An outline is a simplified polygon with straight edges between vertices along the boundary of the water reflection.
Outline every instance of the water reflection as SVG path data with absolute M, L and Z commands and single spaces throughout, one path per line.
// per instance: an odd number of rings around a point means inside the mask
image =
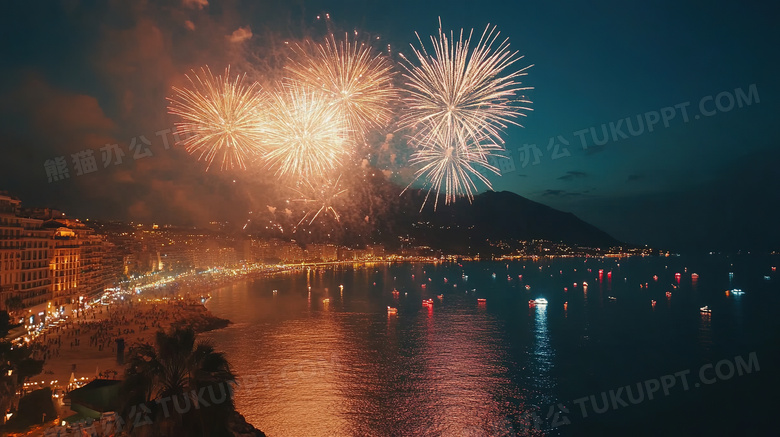
M 747 298 L 742 307 L 739 301 L 723 296 L 727 275 L 722 269 L 716 287 L 707 281 L 717 273 L 702 268 L 698 299 L 686 282 L 656 312 L 647 310 L 648 299 L 663 299 L 677 266 L 664 269 L 664 259 L 633 260 L 613 270 L 614 262 L 596 261 L 585 270 L 581 260 L 559 260 L 540 270 L 537 262 L 510 266 L 511 278 L 504 281 L 505 264 L 475 263 L 458 268 L 456 264 L 375 266 L 364 270 L 345 267 L 322 269 L 238 285 L 212 293 L 209 310 L 234 322 L 230 327 L 205 335 L 226 355 L 241 379 L 235 397 L 239 411 L 270 436 L 418 436 L 509 435 L 530 412 L 574 398 L 625 384 L 625 374 L 614 375 L 614 354 L 604 353 L 616 350 L 642 374 L 662 374 L 669 370 L 646 358 L 647 348 L 636 346 L 658 342 L 658 326 L 674 326 L 674 337 L 664 345 L 681 366 L 705 356 L 726 356 L 722 349 L 749 335 L 755 339 L 772 332 L 770 320 L 752 323 L 757 315 Z M 648 282 L 657 272 L 663 278 L 649 291 L 633 291 L 622 281 L 611 282 L 611 273 L 638 283 Z M 528 307 L 528 300 L 542 294 L 551 304 Z M 719 328 L 737 326 L 725 332 L 731 336 L 742 334 L 724 343 L 724 329 L 712 331 L 712 316 Z M 713 305 L 713 315 L 697 314 L 699 305 Z M 602 304 L 613 291 L 618 300 L 610 304 Z M 751 300 L 759 292 L 745 284 Z M 388 316 L 387 306 L 397 307 L 397 315 Z M 433 306 L 423 307 L 420 303 L 433 298 Z M 493 280 L 492 272 L 501 273 L 501 280 Z
M 554 364 L 555 352 L 550 342 L 547 317 L 547 305 L 536 305 L 534 313 L 533 330 L 533 341 L 530 351 L 529 370 L 530 368 L 529 384 L 535 388 L 538 397 L 542 404 L 552 404 L 556 398 L 552 395 L 555 387 L 555 382 L 551 374 Z

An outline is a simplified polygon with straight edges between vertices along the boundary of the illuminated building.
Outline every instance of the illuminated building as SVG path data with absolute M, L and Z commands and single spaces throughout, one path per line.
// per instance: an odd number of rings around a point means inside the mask
M 49 253 L 48 231 L 42 228 L 43 220 L 20 217 L 20 200 L 0 192 L 0 309 L 16 311 L 45 303 L 49 299 L 51 279 L 49 273 Z
M 52 299 L 54 307 L 59 307 L 66 304 L 74 303 L 79 291 L 78 286 L 79 282 L 80 262 L 80 252 L 76 234 L 74 231 L 65 227 L 59 227 L 53 232 L 52 239 L 52 255 L 50 264 L 50 268 L 52 277 Z
M 101 293 L 110 283 L 115 282 L 119 267 L 112 261 L 105 267 L 106 259 L 113 260 L 108 254 L 113 247 L 100 235 L 80 221 L 66 218 L 62 212 L 44 208 L 22 209 L 20 200 L 0 192 L 0 309 L 37 316 L 45 315 L 47 310 L 63 309 L 63 305 L 77 303 L 80 297 L 87 298 Z

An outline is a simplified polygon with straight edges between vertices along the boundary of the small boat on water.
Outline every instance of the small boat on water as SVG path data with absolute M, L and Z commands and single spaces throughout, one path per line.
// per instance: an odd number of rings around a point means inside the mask
M 324 300 L 323 298 L 323 303 L 329 303 L 330 299 L 329 301 L 329 298 L 325 298 Z
M 651 300 L 651 306 L 654 307 L 656 306 L 656 300 Z
M 433 300 L 431 299 L 427 299 L 422 301 L 422 305 L 425 307 L 432 307 L 433 305 Z
M 707 314 L 711 313 L 711 309 L 707 306 L 705 306 L 700 308 L 700 312 L 703 313 Z
M 525 285 L 525 289 L 528 290 L 532 289 L 531 288 L 531 286 L 529 285 Z
M 669 291 L 666 292 L 666 297 L 669 298 L 671 297 L 672 293 Z
M 492 273 L 492 278 L 495 279 L 497 275 L 495 274 L 497 273 Z
M 732 295 L 738 295 L 736 296 L 744 295 L 745 293 L 743 290 L 734 288 L 736 289 L 729 290 Z
M 278 292 L 279 291 L 275 289 L 271 292 L 274 294 L 277 294 Z
M 387 309 L 388 316 L 389 315 L 396 315 L 398 310 L 397 309 L 397 308 L 392 307 L 388 306 Z
M 764 280 L 771 280 L 771 277 L 766 275 L 764 276 Z
M 538 298 L 533 301 L 535 305 L 547 305 L 548 303 L 548 301 L 544 298 Z
M 396 289 L 395 288 L 392 292 L 392 294 L 394 297 L 398 297 L 399 295 L 399 291 Z
M 486 303 L 486 299 L 484 298 L 478 298 L 477 301 L 479 304 L 483 304 Z
M 693 281 L 694 280 L 698 280 L 699 276 L 697 273 L 692 273 L 691 277 Z
M 436 296 L 439 300 L 443 300 L 443 296 L 444 298 L 443 294 L 438 295 Z
M 618 300 L 616 298 L 612 296 L 608 296 L 609 301 L 614 301 Z

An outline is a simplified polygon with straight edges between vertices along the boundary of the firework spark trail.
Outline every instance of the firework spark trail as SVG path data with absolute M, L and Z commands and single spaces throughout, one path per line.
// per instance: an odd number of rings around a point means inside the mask
M 417 180 L 424 180 L 428 189 L 420 211 L 424 208 L 432 193 L 434 194 L 434 211 L 438 207 L 439 195 L 444 194 L 445 205 L 452 203 L 460 196 L 465 196 L 470 202 L 477 190 L 475 180 L 481 181 L 491 190 L 492 185 L 487 177 L 479 170 L 486 170 L 495 174 L 500 174 L 499 170 L 488 162 L 488 156 L 501 156 L 496 153 L 504 149 L 487 141 L 482 144 L 467 143 L 464 147 L 463 143 L 457 143 L 456 138 L 463 136 L 446 137 L 442 134 L 440 138 L 433 141 L 428 147 L 424 147 L 415 152 L 410 159 L 410 163 L 419 167 L 415 174 L 414 179 L 407 188 Z
M 245 169 L 247 160 L 260 152 L 263 135 L 263 123 L 260 110 L 265 106 L 265 98 L 260 87 L 256 82 L 248 85 L 244 83 L 245 75 L 238 75 L 232 81 L 227 67 L 224 76 L 214 76 L 208 67 L 203 67 L 199 76 L 193 69 L 192 76 L 187 75 L 191 89 L 173 87 L 174 96 L 169 99 L 169 113 L 180 116 L 183 121 L 176 123 L 176 131 L 186 137 L 181 143 L 190 154 L 197 154 L 199 160 L 203 159 L 208 162 L 207 171 L 220 156 L 220 166 L 222 170 L 237 167 Z
M 268 127 L 265 138 L 268 151 L 264 158 L 268 167 L 274 169 L 276 175 L 282 177 L 289 176 L 304 180 L 324 180 L 346 162 L 352 150 L 348 137 L 348 133 L 339 122 L 339 113 L 319 92 L 293 81 L 280 84 L 280 90 L 273 93 L 268 112 Z
M 337 189 L 341 176 L 331 183 L 365 144 L 368 132 L 387 127 L 394 118 L 399 91 L 393 85 L 394 66 L 389 57 L 356 40 L 356 30 L 354 39 L 346 33 L 342 40 L 331 33 L 321 44 L 310 40 L 292 45 L 294 54 L 283 62 L 271 62 L 268 67 L 276 73 L 266 78 L 275 90 L 266 95 L 257 82 L 246 85 L 244 74 L 231 81 L 229 67 L 223 76 L 215 77 L 207 67 L 187 78 L 192 86 L 188 89 L 174 88 L 174 95 L 169 99 L 169 112 L 182 118 L 176 131 L 187 136 L 182 142 L 189 152 L 208 162 L 207 170 L 217 160 L 222 168 L 247 167 L 248 161 L 256 155 L 279 178 L 336 194 L 323 202 L 309 224 L 323 213 L 332 213 L 338 222 L 339 216 L 329 201 L 346 191 Z M 521 93 L 532 88 L 522 86 L 520 79 L 529 67 L 515 68 L 521 57 L 509 49 L 508 39 L 500 39 L 496 27 L 487 25 L 478 40 L 473 32 L 444 32 L 440 21 L 437 35 L 431 35 L 429 50 L 418 33 L 410 58 L 402 57 L 404 88 L 399 127 L 409 131 L 408 143 L 414 151 L 409 161 L 416 169 L 412 183 L 419 181 L 427 190 L 423 206 L 435 192 L 434 210 L 442 193 L 446 205 L 465 195 L 471 202 L 480 182 L 491 188 L 487 174 L 500 172 L 487 159 L 504 150 L 503 132 L 510 125 L 519 125 L 519 117 L 524 116 L 530 103 Z
M 312 216 L 308 224 L 311 225 L 321 213 L 332 213 L 336 221 L 340 223 L 340 216 L 333 205 L 334 201 L 341 195 L 348 191 L 339 187 L 342 175 L 339 175 L 334 183 L 328 182 L 317 187 L 308 181 L 304 181 L 305 190 L 292 189 L 302 197 L 299 199 L 295 199 L 296 202 L 311 203 L 317 203 L 320 207 Z M 298 227 L 309 217 L 310 211 L 307 211 L 295 227 Z
M 392 117 L 392 107 L 387 103 L 394 102 L 397 98 L 397 93 L 392 85 L 393 75 L 392 65 L 386 57 L 373 51 L 369 45 L 350 40 L 346 33 L 343 40 L 337 40 L 332 33 L 323 43 L 306 42 L 295 46 L 296 57 L 291 64 L 286 67 L 294 80 L 318 90 L 338 107 L 348 130 L 359 138 L 363 138 L 369 129 L 382 128 L 388 125 Z
M 448 143 L 453 141 L 463 147 L 469 143 L 476 144 L 478 149 L 485 135 L 497 144 L 503 144 L 501 133 L 509 124 L 519 125 L 517 118 L 532 109 L 524 105 L 530 103 L 519 92 L 532 88 L 521 86 L 518 78 L 525 75 L 529 66 L 507 74 L 502 73 L 521 59 L 516 52 L 510 52 L 507 38 L 497 44 L 499 33 L 488 25 L 474 48 L 470 49 L 473 29 L 465 39 L 463 29 L 456 40 L 453 31 L 449 36 L 442 30 L 440 22 L 438 37 L 430 36 L 434 52 L 430 55 L 418 33 L 419 49 L 411 45 L 419 67 L 402 55 L 408 95 L 405 99 L 406 110 L 401 119 L 401 126 L 413 129 L 412 141 L 416 146 L 427 147 L 435 140 L 445 139 Z

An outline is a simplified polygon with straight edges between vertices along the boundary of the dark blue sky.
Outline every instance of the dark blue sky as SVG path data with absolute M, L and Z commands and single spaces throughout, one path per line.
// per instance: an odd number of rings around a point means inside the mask
M 178 150 L 166 150 L 154 143 L 155 158 L 134 161 L 63 181 L 48 183 L 43 161 L 92 147 L 96 150 L 110 141 L 126 146 L 130 138 L 140 135 L 159 140 L 155 133 L 173 124 L 165 112 L 164 96 L 185 70 L 204 64 L 216 65 L 248 59 L 246 54 L 268 46 L 269 35 L 297 36 L 303 28 L 317 31 L 316 15 L 327 12 L 340 29 L 355 29 L 379 35 L 396 50 L 405 51 L 417 30 L 423 37 L 436 32 L 439 16 L 447 29 L 477 28 L 494 23 L 533 67 L 525 79 L 534 110 L 523 122 L 525 128 L 507 128 L 505 143 L 516 168 L 493 180 L 495 190 L 507 190 L 575 214 L 623 240 L 679 249 L 780 249 L 780 233 L 776 228 L 779 158 L 775 119 L 779 108 L 777 7 L 767 2 L 640 2 L 354 1 L 240 2 L 182 0 L 152 3 L 62 1 L 49 3 L 19 2 L 3 4 L 0 23 L 3 52 L 0 93 L 0 140 L 5 153 L 0 184 L 31 204 L 55 204 L 75 215 L 98 215 L 109 209 L 112 216 L 164 220 L 186 215 L 208 220 L 210 211 L 246 197 L 228 193 L 232 175 L 202 174 L 202 168 Z M 666 128 L 662 119 L 649 133 L 647 113 L 678 105 Z M 608 123 L 639 116 L 645 125 L 640 134 L 630 136 L 625 121 L 614 135 Z M 611 139 L 599 147 L 587 131 L 585 151 L 576 132 L 592 127 L 599 138 L 604 124 Z M 240 45 L 229 42 L 228 35 L 246 25 L 254 36 Z M 523 167 L 521 147 L 535 144 L 543 154 Z M 559 136 L 570 143 L 555 160 L 547 142 Z M 204 210 L 191 206 L 193 195 L 210 207 Z

